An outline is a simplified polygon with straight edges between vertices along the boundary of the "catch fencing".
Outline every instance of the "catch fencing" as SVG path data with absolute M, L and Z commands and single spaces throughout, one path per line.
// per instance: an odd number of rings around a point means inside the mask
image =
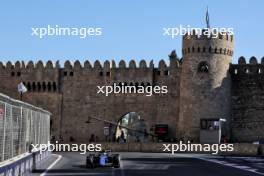
M 4 161 L 25 153 L 29 151 L 31 147 L 29 146 L 32 144 L 46 144 L 50 139 L 50 113 L 42 109 L 26 103 L 21 101 L 15 100 L 7 96 L 0 94 L 0 163 Z

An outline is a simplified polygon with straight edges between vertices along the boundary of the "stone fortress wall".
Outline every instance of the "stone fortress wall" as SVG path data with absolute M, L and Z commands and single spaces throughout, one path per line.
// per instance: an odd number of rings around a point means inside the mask
M 156 67 L 151 61 L 148 65 L 143 59 L 138 65 L 132 59 L 128 64 L 121 60 L 118 65 L 114 62 L 106 61 L 102 64 L 96 60 L 93 65 L 86 61 L 82 64 L 77 60 L 73 64 L 69 61 L 65 62 L 63 67 L 58 62 L 54 65 L 50 60 L 45 64 L 41 61 L 35 63 L 31 61 L 26 64 L 18 61 L 13 64 L 8 61 L 5 65 L 0 61 L 0 92 L 18 99 L 17 86 L 22 80 L 29 91 L 23 95 L 23 101 L 39 106 L 52 112 L 52 134 L 58 139 L 61 134 L 65 143 L 71 139 L 77 142 L 87 142 L 91 134 L 95 134 L 104 142 L 103 127 L 105 126 L 104 122 L 93 121 L 85 124 L 89 117 L 97 117 L 116 122 L 124 115 L 129 112 L 137 112 L 145 121 L 148 132 L 154 124 L 169 124 L 169 138 L 183 138 L 197 140 L 197 132 L 200 118 L 212 118 L 216 116 L 224 116 L 228 119 L 227 130 L 233 142 L 251 142 L 257 140 L 263 140 L 264 136 L 264 88 L 264 57 L 259 64 L 253 56 L 247 64 L 244 58 L 240 58 L 238 64 L 230 64 L 233 53 L 233 46 L 231 38 L 223 38 L 213 41 L 199 40 L 190 38 L 183 41 L 183 59 L 179 59 L 175 54 L 170 56 L 170 62 L 168 66 L 162 59 Z M 122 82 L 129 85 L 153 85 L 168 86 L 168 94 L 155 94 L 149 97 L 143 95 L 129 94 L 112 94 L 107 97 L 102 94 L 97 94 L 97 86 L 118 84 Z M 209 64 L 209 73 L 196 73 L 201 62 Z
M 91 134 L 96 134 L 100 140 L 104 140 L 103 127 L 106 125 L 102 122 L 85 123 L 89 117 L 96 117 L 111 121 L 116 122 L 125 114 L 131 112 L 135 112 L 143 118 L 147 126 L 148 132 L 151 127 L 158 123 L 169 125 L 169 138 L 175 138 L 179 109 L 179 88 L 180 64 L 178 59 L 175 57 L 170 59 L 170 64 L 166 65 L 165 61 L 160 61 L 158 67 L 154 67 L 153 61 L 147 65 L 145 60 L 140 61 L 138 67 L 135 61 L 131 60 L 127 66 L 123 60 L 119 62 L 118 67 L 113 60 L 110 67 L 110 61 L 105 61 L 102 66 L 98 60 L 94 62 L 93 66 L 86 60 L 82 66 L 78 60 L 73 65 L 70 61 L 66 61 L 63 67 L 59 66 L 58 62 L 54 65 L 50 60 L 44 65 L 41 60 L 35 64 L 31 61 L 27 64 L 17 62 L 13 65 L 10 61 L 5 64 L 0 63 L 0 92 L 16 98 L 20 98 L 17 92 L 17 86 L 22 80 L 29 91 L 23 95 L 23 100 L 47 109 L 53 113 L 52 118 L 52 133 L 58 140 L 60 133 L 63 137 L 64 141 L 69 141 L 72 137 L 75 141 L 82 142 L 87 142 Z M 153 85 L 168 86 L 168 94 L 158 94 L 150 96 L 131 94 L 112 94 L 107 97 L 103 94 L 97 94 L 97 86 L 118 84 L 122 82 L 129 85 L 140 85 L 144 86 Z
M 235 142 L 240 141 L 244 142 L 261 140 L 263 143 L 264 137 L 264 129 L 263 131 L 264 123 L 264 56 L 258 64 L 256 57 L 252 57 L 249 59 L 249 63 L 246 63 L 246 59 L 244 57 L 240 57 L 237 64 L 232 64 L 230 67 L 230 71 L 232 78 L 232 84 L 231 93 L 232 113 L 231 115 L 232 119 L 231 123 L 232 137 Z

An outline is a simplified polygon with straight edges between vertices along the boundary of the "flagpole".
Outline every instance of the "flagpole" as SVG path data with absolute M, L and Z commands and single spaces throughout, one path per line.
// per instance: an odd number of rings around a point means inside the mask
M 207 28 L 210 29 L 210 25 L 209 16 L 208 6 L 207 5 L 206 14 L 206 20 Z

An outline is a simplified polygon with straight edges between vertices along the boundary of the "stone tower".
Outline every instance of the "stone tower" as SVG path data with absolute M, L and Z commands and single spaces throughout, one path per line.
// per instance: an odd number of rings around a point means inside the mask
M 178 128 L 179 129 L 178 136 L 180 139 L 191 140 L 198 142 L 199 140 L 200 119 L 223 118 L 227 120 L 225 130 L 224 128 L 224 133 L 228 134 L 228 127 L 230 116 L 230 100 L 231 82 L 229 74 L 229 68 L 233 53 L 233 35 L 228 34 L 226 33 L 222 35 L 221 34 L 210 36 L 202 34 L 203 35 L 196 35 L 194 31 L 193 34 L 186 34 L 183 38 L 182 52 L 183 54 L 183 60 L 180 85 L 180 108 Z

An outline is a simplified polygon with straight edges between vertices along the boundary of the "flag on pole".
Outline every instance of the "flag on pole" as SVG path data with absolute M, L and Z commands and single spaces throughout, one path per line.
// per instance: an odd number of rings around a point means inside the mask
M 22 94 L 28 91 L 27 90 L 27 89 L 23 83 L 22 82 L 18 84 L 18 92 Z
M 206 16 L 206 20 L 207 28 L 210 29 L 210 25 L 209 18 L 208 6 L 207 5 Z

